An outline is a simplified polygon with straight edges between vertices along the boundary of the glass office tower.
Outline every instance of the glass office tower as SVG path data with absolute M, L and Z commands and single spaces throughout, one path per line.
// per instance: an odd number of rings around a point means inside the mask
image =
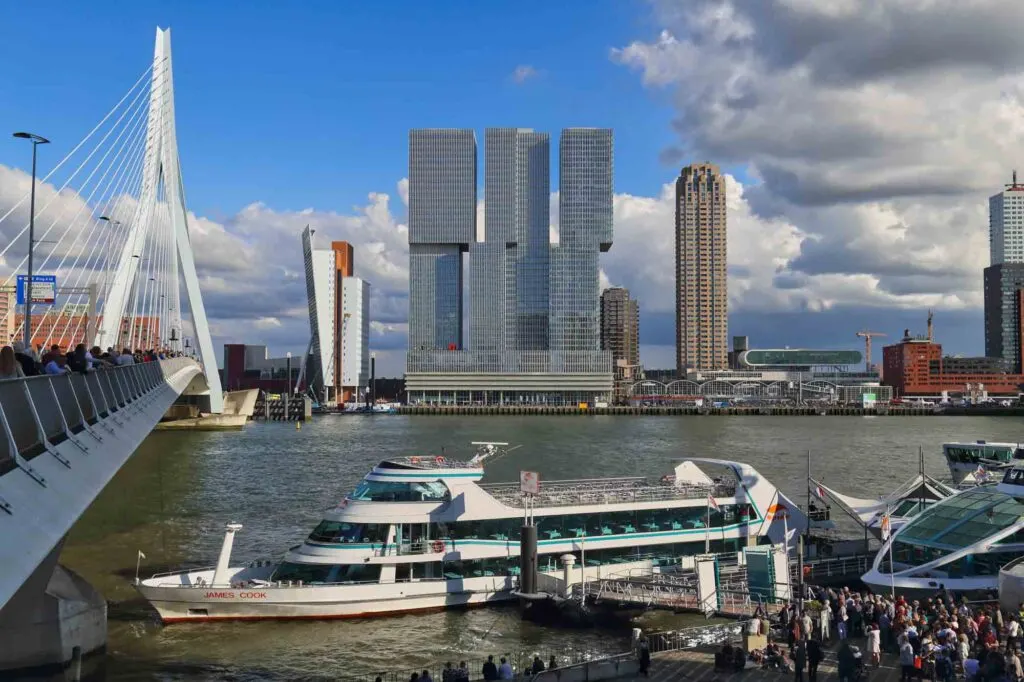
M 409 180 L 409 246 L 410 250 L 409 351 L 421 350 L 458 349 L 463 348 L 463 278 L 462 255 L 476 239 L 476 143 L 474 131 L 467 129 L 421 129 L 410 131 Z
M 610 355 L 600 351 L 600 276 L 599 253 L 611 248 L 613 219 L 612 158 L 612 133 L 611 129 L 571 128 L 562 130 L 559 149 L 560 170 L 559 187 L 559 245 L 552 247 L 550 303 L 550 346 L 552 353 L 552 371 L 606 371 L 611 371 Z

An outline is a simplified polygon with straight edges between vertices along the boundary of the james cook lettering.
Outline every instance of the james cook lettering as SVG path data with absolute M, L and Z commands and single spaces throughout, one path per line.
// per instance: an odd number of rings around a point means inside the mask
M 229 591 L 206 591 L 203 598 L 212 599 L 232 599 L 236 598 L 245 599 L 266 599 L 266 592 L 249 592 L 245 591 L 237 593 Z

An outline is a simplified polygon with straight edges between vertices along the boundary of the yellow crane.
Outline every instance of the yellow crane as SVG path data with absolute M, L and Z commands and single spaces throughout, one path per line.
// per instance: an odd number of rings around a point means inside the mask
M 872 364 L 871 360 L 872 354 L 872 337 L 883 337 L 888 335 L 885 333 L 866 330 L 856 332 L 856 336 L 865 339 L 865 364 L 867 373 L 872 371 Z

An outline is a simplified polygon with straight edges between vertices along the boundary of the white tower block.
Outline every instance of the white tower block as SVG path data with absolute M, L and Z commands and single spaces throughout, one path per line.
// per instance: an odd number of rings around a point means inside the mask
M 223 395 L 207 318 L 200 290 L 189 235 L 183 185 L 176 141 L 170 30 L 157 28 L 156 34 L 146 146 L 139 202 L 130 223 L 111 286 L 104 300 L 102 319 L 95 343 L 103 349 L 125 343 L 118 335 L 139 270 L 142 250 L 151 229 L 156 229 L 154 217 L 159 186 L 162 181 L 171 217 L 171 238 L 175 246 L 171 251 L 171 278 L 173 283 L 168 294 L 165 318 L 160 320 L 161 336 L 169 340 L 167 345 L 176 350 L 182 350 L 181 304 L 178 277 L 179 265 L 192 318 L 196 342 L 210 392 L 211 413 L 221 413 L 223 409 Z

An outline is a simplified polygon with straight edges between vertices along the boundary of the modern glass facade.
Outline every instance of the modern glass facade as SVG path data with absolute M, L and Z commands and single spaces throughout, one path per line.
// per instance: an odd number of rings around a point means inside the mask
M 431 402 L 453 400 L 541 403 L 592 402 L 610 394 L 612 383 L 611 353 L 600 349 L 599 254 L 611 247 L 612 236 L 612 131 L 608 129 L 565 129 L 560 140 L 560 244 L 550 244 L 550 136 L 527 129 L 497 128 L 485 131 L 485 209 L 483 241 L 469 244 L 469 338 L 466 351 L 461 343 L 461 254 L 463 242 L 439 242 L 463 235 L 438 219 L 423 220 L 424 231 L 416 231 L 418 209 L 440 210 L 436 202 L 413 205 L 414 167 L 421 166 L 422 175 L 446 172 L 439 166 L 447 154 L 436 151 L 450 142 L 435 131 L 414 131 L 409 154 L 423 157 L 410 165 L 410 345 L 407 361 L 407 391 L 411 399 Z M 432 133 L 423 142 L 415 133 Z M 459 164 L 468 168 L 469 162 L 460 157 Z M 446 188 L 434 194 L 451 194 Z
M 612 131 L 608 129 L 574 128 L 562 130 L 559 149 L 560 167 L 559 190 L 559 244 L 551 248 L 550 345 L 551 351 L 593 353 L 603 353 L 611 372 L 611 355 L 600 351 L 600 285 L 599 253 L 610 249 L 612 238 Z M 572 358 L 563 358 L 571 365 L 576 363 Z M 580 362 L 585 363 L 590 361 L 581 357 Z
M 463 309 L 463 278 L 462 255 L 476 239 L 476 144 L 474 131 L 466 129 L 422 129 L 410 131 L 409 176 L 410 309 L 409 314 L 409 349 L 431 350 L 463 347 L 462 313 Z
M 984 269 L 985 354 L 992 358 L 1002 358 L 1006 363 L 1006 369 L 1013 372 L 1023 372 L 1021 356 L 1021 335 L 1022 325 L 1021 292 L 1024 287 L 1024 263 L 1001 263 Z

